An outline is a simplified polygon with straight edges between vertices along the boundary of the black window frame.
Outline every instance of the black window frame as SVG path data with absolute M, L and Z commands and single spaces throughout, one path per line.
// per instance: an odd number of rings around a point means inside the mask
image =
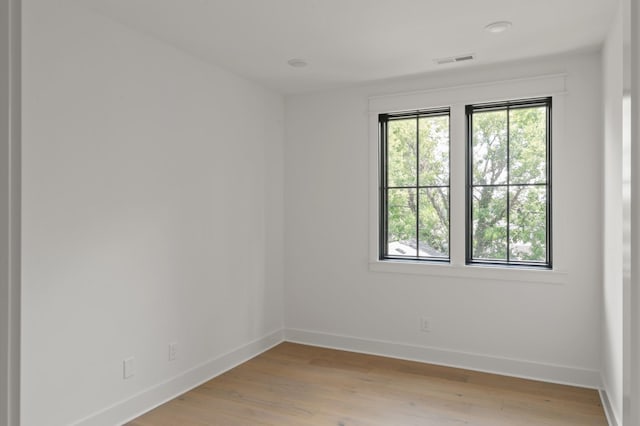
M 379 140 L 379 216 L 379 224 L 378 259 L 384 261 L 413 261 L 441 263 L 451 263 L 451 257 L 451 107 L 439 107 L 441 108 L 424 109 L 391 113 L 378 114 Z M 415 117 L 418 124 L 420 117 L 432 117 L 435 116 L 448 116 L 448 142 L 449 148 L 447 185 L 420 185 L 419 173 L 416 177 L 416 185 L 407 187 L 416 189 L 417 205 L 419 205 L 419 190 L 424 188 L 446 187 L 448 191 L 447 209 L 448 231 L 448 256 L 444 257 L 430 256 L 418 256 L 419 248 L 419 211 L 416 215 L 416 234 L 418 247 L 416 256 L 393 256 L 388 254 L 388 211 L 387 207 L 388 201 L 388 190 L 395 188 L 388 185 L 388 172 L 387 168 L 388 152 L 388 121 L 405 119 Z M 419 161 L 419 144 L 417 144 L 416 161 Z
M 465 261 L 467 265 L 488 265 L 510 267 L 526 267 L 540 269 L 553 269 L 552 213 L 552 97 L 537 98 L 513 100 L 466 105 L 465 109 L 466 123 L 466 166 L 465 209 L 466 213 L 465 224 Z M 509 117 L 508 111 L 512 109 L 534 107 L 543 105 L 546 109 L 546 182 L 544 186 L 546 190 L 546 257 L 544 262 L 513 260 L 509 260 L 509 204 L 507 204 L 507 239 L 506 260 L 489 259 L 479 259 L 473 258 L 473 190 L 476 186 L 487 186 L 485 185 L 473 185 L 473 113 L 479 111 L 497 111 L 506 110 Z M 507 186 L 507 195 L 511 186 L 540 186 L 544 184 L 511 184 L 508 171 L 506 184 L 500 186 Z M 507 123 L 507 145 L 511 142 L 509 136 L 509 127 Z M 508 169 L 510 160 L 508 153 L 507 155 Z

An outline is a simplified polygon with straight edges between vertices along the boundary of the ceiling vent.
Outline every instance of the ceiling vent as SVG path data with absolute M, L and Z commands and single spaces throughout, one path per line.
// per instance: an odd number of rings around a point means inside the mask
M 475 59 L 475 54 L 466 54 L 468 55 L 463 55 L 452 57 L 440 58 L 434 60 L 438 64 L 445 64 L 468 61 Z

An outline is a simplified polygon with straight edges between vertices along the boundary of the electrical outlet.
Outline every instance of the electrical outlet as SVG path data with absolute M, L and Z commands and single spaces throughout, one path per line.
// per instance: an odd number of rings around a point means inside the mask
M 420 320 L 420 330 L 423 332 L 430 332 L 431 330 L 431 325 L 429 319 L 425 317 L 421 317 Z
M 123 379 L 128 379 L 134 376 L 135 372 L 134 357 L 130 357 L 124 360 L 123 361 Z
M 177 359 L 177 356 L 178 344 L 174 342 L 169 344 L 169 348 L 168 357 L 169 361 L 173 361 Z

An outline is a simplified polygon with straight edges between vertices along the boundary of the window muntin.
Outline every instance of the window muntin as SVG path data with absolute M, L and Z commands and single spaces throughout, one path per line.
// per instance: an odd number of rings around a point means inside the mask
M 551 177 L 550 164 L 551 98 L 537 99 L 466 106 L 468 143 L 467 150 L 467 230 L 466 263 L 479 263 L 551 267 Z
M 380 259 L 430 260 L 449 261 L 449 210 L 450 202 L 449 171 L 450 167 L 449 152 L 450 138 L 449 133 L 450 109 L 434 110 L 392 114 L 379 114 L 379 121 L 381 141 L 380 188 Z

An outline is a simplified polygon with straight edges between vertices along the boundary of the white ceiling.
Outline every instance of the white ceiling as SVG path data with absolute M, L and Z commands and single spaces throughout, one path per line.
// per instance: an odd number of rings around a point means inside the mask
M 94 9 L 130 27 L 142 31 L 204 60 L 284 93 L 294 93 L 339 87 L 369 81 L 423 73 L 454 67 L 464 67 L 597 47 L 603 40 L 612 18 L 618 0 L 232 0 L 84 0 Z M 473 62 L 444 65 L 434 64 L 434 58 L 476 53 L 477 57 Z M 505 33 L 494 35 L 483 30 L 486 24 L 502 20 L 513 21 L 513 27 Z M 286 64 L 290 58 L 302 58 L 310 64 L 304 68 L 293 68 Z

